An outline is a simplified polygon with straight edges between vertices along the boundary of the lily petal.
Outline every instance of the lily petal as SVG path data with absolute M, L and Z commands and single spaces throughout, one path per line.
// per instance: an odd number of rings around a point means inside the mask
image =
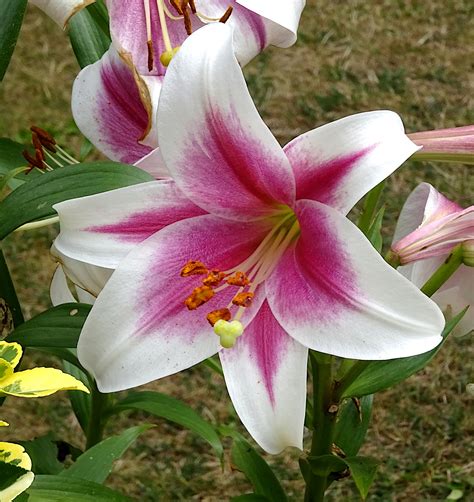
M 30 2 L 41 9 L 58 24 L 61 28 L 65 28 L 70 18 L 85 7 L 95 2 L 95 0 L 30 0 Z
M 266 300 L 250 325 L 246 327 L 243 335 L 239 337 L 234 348 L 220 351 L 220 357 L 228 390 L 236 410 L 242 422 L 257 443 L 268 453 L 277 454 L 290 445 L 302 449 L 305 412 L 307 363 L 307 349 L 289 336 L 281 327 L 274 317 Z
M 78 345 L 79 360 L 95 377 L 102 392 L 109 392 L 132 387 L 181 371 L 215 354 L 220 349 L 219 340 L 206 318 L 207 313 L 227 306 L 237 291 L 231 286 L 217 294 L 206 304 L 195 310 L 188 310 L 183 303 L 196 286 L 202 285 L 200 276 L 180 277 L 181 268 L 190 260 L 200 260 L 211 269 L 226 270 L 238 265 L 254 251 L 270 227 L 265 223 L 236 223 L 209 215 L 203 215 L 168 226 L 134 248 L 120 264 L 99 296 L 86 321 Z M 250 322 L 263 301 L 263 294 L 257 290 L 253 305 L 245 311 L 242 322 Z
M 50 289 L 50 296 L 52 305 L 55 306 L 61 305 L 67 303 L 73 303 L 77 301 L 73 295 L 70 290 L 67 282 L 67 278 L 61 265 L 58 265 L 55 271 L 51 282 Z
M 345 214 L 369 191 L 393 172 L 419 148 L 405 135 L 402 121 L 398 115 L 389 111 L 376 111 L 353 115 L 322 126 L 304 134 L 289 143 L 284 149 L 292 165 L 296 180 L 297 199 L 311 199 L 329 205 Z
M 296 206 L 301 233 L 297 244 L 288 250 L 267 282 L 266 286 L 268 302 L 277 320 L 288 333 L 301 343 L 312 349 L 342 357 L 366 360 L 379 360 L 410 356 L 428 351 L 440 343 L 442 330 L 445 322 L 441 312 L 435 303 L 421 293 L 416 287 L 388 265 L 356 227 L 336 210 L 314 201 L 300 200 Z
M 166 179 L 171 177 L 169 171 L 166 166 L 162 157 L 160 149 L 156 148 L 144 157 L 137 161 L 134 165 L 147 172 L 156 179 Z
M 81 131 L 97 148 L 111 159 L 132 164 L 151 152 L 157 145 L 156 131 L 152 131 L 152 122 L 162 82 L 161 77 L 150 77 L 145 80 L 135 75 L 133 71 L 112 47 L 97 62 L 84 68 L 79 74 L 74 83 L 72 95 L 72 113 L 77 125 Z M 143 144 L 144 139 L 147 144 Z
M 174 182 L 162 180 L 149 182 L 81 198 L 65 201 L 54 206 L 60 217 L 61 231 L 54 244 L 59 253 L 73 259 L 113 270 L 133 247 L 164 227 L 179 220 L 205 213 L 180 193 Z
M 186 41 L 170 65 L 162 90 L 158 114 L 158 130 L 161 152 L 173 178 L 181 189 L 199 206 L 214 214 L 231 219 L 254 219 L 264 217 L 277 211 L 285 204 L 290 205 L 294 202 L 294 179 L 289 162 L 279 145 L 260 117 L 249 94 L 241 70 L 233 53 L 231 28 L 219 22 L 202 28 Z

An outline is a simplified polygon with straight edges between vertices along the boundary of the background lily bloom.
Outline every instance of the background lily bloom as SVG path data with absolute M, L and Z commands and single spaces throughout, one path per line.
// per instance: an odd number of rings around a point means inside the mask
M 464 209 L 457 204 L 447 199 L 428 183 L 421 183 L 409 196 L 402 209 L 393 240 L 392 251 L 399 256 L 402 264 L 410 263 L 397 269 L 401 273 L 421 288 L 443 262 L 457 244 L 474 239 L 474 206 Z M 457 314 L 468 305 L 474 304 L 474 268 L 462 265 L 432 298 L 445 312 Z M 457 327 L 457 333 L 466 333 L 474 329 L 474 308 L 470 307 Z
M 152 154 L 139 165 L 157 177 L 165 177 L 169 174 L 164 169 L 158 154 L 152 151 L 158 146 L 155 125 L 156 107 L 166 68 L 160 63 L 160 56 L 169 44 L 174 48 L 180 46 L 187 37 L 184 16 L 175 12 L 166 0 L 108 0 L 112 46 L 100 61 L 83 69 L 75 81 L 72 97 L 72 109 L 74 118 L 81 132 L 100 150 L 111 159 L 133 164 L 149 154 Z M 197 12 L 193 13 L 189 4 L 185 9 L 195 31 L 206 23 L 219 21 L 230 5 L 233 9 L 226 22 L 233 30 L 235 51 L 241 64 L 245 64 L 269 45 L 288 47 L 296 41 L 296 32 L 302 10 L 305 4 L 305 0 L 273 0 L 269 3 L 258 0 L 195 0 Z
M 69 19 L 83 8 L 95 2 L 95 0 L 28 0 L 41 9 L 58 24 L 61 28 L 65 28 Z
M 445 319 L 436 305 L 388 265 L 345 215 L 364 194 L 392 172 L 418 148 L 406 136 L 399 116 L 387 111 L 359 114 L 305 133 L 282 149 L 261 119 L 249 95 L 239 64 L 233 54 L 232 29 L 219 23 L 200 30 L 187 40 L 171 64 L 162 89 L 158 117 L 158 130 L 163 158 L 174 180 L 150 182 L 56 205 L 62 229 L 55 243 L 57 250 L 72 259 L 116 270 L 97 299 L 84 326 L 78 346 L 79 359 L 96 378 L 100 389 L 107 392 L 132 387 L 185 369 L 219 352 L 229 393 L 243 423 L 262 448 L 275 454 L 290 445 L 302 448 L 308 348 L 345 357 L 364 359 L 383 359 L 413 355 L 437 346 Z

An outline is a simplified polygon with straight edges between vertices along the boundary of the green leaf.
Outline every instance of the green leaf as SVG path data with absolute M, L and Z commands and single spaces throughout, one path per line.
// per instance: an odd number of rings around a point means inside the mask
M 0 5 L 0 81 L 2 81 L 4 77 L 15 47 L 23 19 L 27 4 L 27 0 L 1 0 Z
M 130 392 L 127 397 L 116 404 L 113 409 L 114 414 L 126 410 L 141 410 L 180 425 L 196 433 L 213 447 L 219 457 L 222 458 L 223 452 L 222 444 L 216 431 L 212 425 L 207 422 L 191 408 L 183 402 L 161 393 L 149 391 L 144 392 Z
M 40 437 L 30 441 L 20 441 L 19 443 L 24 447 L 26 452 L 30 457 L 32 461 L 32 471 L 36 474 L 57 474 L 62 471 L 64 467 L 58 459 L 58 448 L 52 437 L 51 432 L 45 436 Z
M 0 240 L 20 226 L 31 221 L 54 215 L 53 205 L 62 201 L 115 189 L 153 180 L 149 174 L 138 168 L 128 165 L 108 161 L 102 162 L 82 163 L 48 172 L 21 186 L 14 191 L 0 203 Z
M 74 412 L 79 423 L 84 432 L 88 431 L 89 419 L 91 412 L 91 406 L 92 395 L 84 392 L 77 392 L 71 391 L 67 393 Z M 75 365 L 72 364 L 63 358 L 63 367 L 65 372 L 73 376 L 90 388 L 90 383 L 86 373 Z M 67 350 L 66 348 L 61 350 Z
M 28 471 L 11 463 L 0 461 L 0 491 L 5 489 L 11 486 L 15 482 L 22 476 L 28 473 Z
M 111 42 L 108 32 L 108 25 L 107 20 L 103 21 L 102 10 L 97 6 L 91 5 L 78 13 L 71 18 L 69 22 L 69 35 L 71 44 L 77 60 L 81 68 L 94 63 L 99 60 L 108 49 Z
M 385 209 L 384 207 L 381 207 L 377 213 L 367 233 L 367 237 L 375 249 L 380 253 L 382 250 L 383 243 L 383 239 L 381 231 Z
M 0 138 L 0 181 L 4 180 L 4 177 L 9 176 L 11 177 L 13 172 L 19 168 L 26 167 L 27 163 L 23 157 L 22 152 L 25 148 L 22 144 L 13 141 L 7 138 Z M 25 182 L 25 176 L 17 172 L 8 182 L 8 186 L 13 190 Z M 34 171 L 28 175 L 30 180 L 35 176 Z
M 288 500 L 280 483 L 270 467 L 266 462 L 256 451 L 238 432 L 227 429 L 226 434 L 231 436 L 233 439 L 231 454 L 232 461 L 239 470 L 242 471 L 251 483 L 257 495 L 261 495 L 271 502 L 279 502 Z
M 373 395 L 368 395 L 361 398 L 359 403 L 352 400 L 347 400 L 341 405 L 342 407 L 338 414 L 336 426 L 334 443 L 348 456 L 356 456 L 364 441 L 370 421 L 373 401 Z
M 347 466 L 342 458 L 336 456 L 331 454 L 325 454 L 327 455 L 313 456 L 306 457 L 311 467 L 312 472 L 318 476 L 323 477 L 328 477 L 332 473 L 340 472 L 345 470 Z
M 144 432 L 154 426 L 149 424 L 139 425 L 128 429 L 119 435 L 110 437 L 97 444 L 82 454 L 70 468 L 62 472 L 60 476 L 77 478 L 98 483 L 103 483 L 111 472 L 115 461 L 119 459 L 136 439 Z
M 80 332 L 87 316 L 91 309 L 90 305 L 75 303 L 70 303 L 51 308 L 27 321 L 16 328 L 8 337 L 8 342 L 16 342 L 20 344 L 24 347 L 65 348 L 76 348 Z
M 376 473 L 378 461 L 370 457 L 356 456 L 358 457 L 349 457 L 344 459 L 345 464 L 349 467 L 352 477 L 361 496 L 365 500 Z
M 347 385 L 341 394 L 341 397 L 359 397 L 375 393 L 393 386 L 425 367 L 437 353 L 440 349 L 447 337 L 459 322 L 465 313 L 466 309 L 447 322 L 442 334 L 443 342 L 431 351 L 415 356 L 385 361 L 374 361 L 369 363 L 363 362 L 365 368 L 355 380 Z
M 131 499 L 102 485 L 85 480 L 65 477 L 58 475 L 54 476 L 48 475 L 37 475 L 31 487 L 25 492 L 29 494 L 28 502 L 109 502 L 131 502 Z

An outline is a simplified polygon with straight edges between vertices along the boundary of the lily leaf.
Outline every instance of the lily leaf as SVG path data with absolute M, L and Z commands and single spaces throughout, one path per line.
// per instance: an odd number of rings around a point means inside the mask
M 82 163 L 48 172 L 21 186 L 0 202 L 0 240 L 4 238 L 11 232 L 22 225 L 31 221 L 54 215 L 53 205 L 59 202 L 77 197 L 81 197 L 115 189 L 153 180 L 149 174 L 138 168 L 128 165 L 108 161 L 102 162 Z
M 92 399 L 91 395 L 83 392 L 68 392 L 68 396 L 73 410 L 80 425 L 84 432 L 86 432 L 88 428 L 92 405 L 91 403 Z M 63 367 L 65 372 L 73 376 L 87 386 L 91 385 L 84 369 L 80 370 L 78 366 L 65 359 L 63 355 L 58 354 L 63 360 Z M 67 351 L 69 349 L 54 349 L 57 350 Z
M 16 342 L 25 347 L 48 348 L 76 348 L 80 332 L 87 316 L 91 309 L 90 305 L 74 303 L 54 307 L 36 316 L 17 327 L 8 337 L 8 342 Z
M 96 483 L 81 479 L 77 479 L 70 477 L 66 477 L 59 475 L 37 475 L 31 487 L 25 492 L 29 495 L 28 502 L 62 502 L 66 501 L 83 502 L 131 502 L 131 499 L 115 491 Z
M 62 471 L 60 475 L 66 478 L 77 478 L 98 483 L 103 483 L 111 472 L 115 461 L 119 459 L 139 436 L 154 425 L 145 424 L 139 426 L 133 427 L 126 430 L 119 435 L 110 437 L 92 447 L 81 455 L 71 467 L 66 470 Z
M 216 431 L 212 425 L 207 422 L 191 408 L 183 402 L 161 393 L 149 391 L 143 392 L 130 392 L 127 397 L 116 404 L 111 412 L 115 413 L 127 410 L 140 410 L 170 421 L 180 425 L 196 433 L 213 447 L 219 457 L 222 458 L 223 452 L 222 444 Z
M 17 41 L 27 4 L 27 0 L 2 0 L 0 3 L 0 17 L 1 21 L 0 26 L 0 81 L 2 81 L 7 69 Z
M 232 437 L 233 439 L 231 454 L 232 461 L 239 470 L 242 471 L 251 483 L 257 495 L 264 496 L 268 501 L 275 502 L 282 502 L 287 500 L 286 495 L 280 483 L 269 465 L 245 439 L 245 438 L 236 431 L 228 428 L 222 428 L 223 433 Z
M 461 320 L 467 309 L 465 309 L 452 319 L 447 322 L 442 334 L 443 342 L 432 350 L 428 352 L 415 356 L 384 361 L 374 361 L 367 364 L 363 361 L 364 369 L 354 381 L 345 386 L 343 381 L 340 383 L 345 387 L 341 393 L 341 397 L 359 397 L 375 393 L 388 388 L 404 380 L 413 374 L 422 369 L 430 362 L 440 349 L 447 337 Z
M 371 485 L 374 479 L 378 465 L 378 461 L 370 457 L 356 456 L 358 457 L 349 457 L 344 459 L 345 464 L 349 467 L 352 477 L 363 500 L 366 498 Z
M 64 467 L 58 459 L 58 448 L 50 433 L 48 435 L 40 437 L 30 441 L 20 441 L 19 443 L 24 447 L 26 452 L 32 460 L 32 471 L 36 474 L 57 474 L 62 471 Z

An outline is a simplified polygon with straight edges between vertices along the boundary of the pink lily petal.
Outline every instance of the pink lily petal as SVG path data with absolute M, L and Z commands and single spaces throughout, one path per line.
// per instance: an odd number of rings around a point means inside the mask
M 322 126 L 304 134 L 289 143 L 284 149 L 292 165 L 296 179 L 297 199 L 312 199 L 334 207 L 345 215 L 369 191 L 393 172 L 419 148 L 405 136 L 402 120 L 398 115 L 389 111 L 375 111 L 353 115 Z
M 161 77 L 146 78 L 146 82 L 133 74 L 130 68 L 113 48 L 110 48 L 99 61 L 84 68 L 79 74 L 74 83 L 72 97 L 72 110 L 74 118 L 81 132 L 101 151 L 111 159 L 132 164 L 151 152 L 157 145 L 156 133 L 148 135 L 150 120 L 154 114 L 162 81 Z M 137 78 L 141 85 L 141 90 L 137 84 Z M 141 143 L 146 138 L 147 145 Z
M 56 306 L 67 303 L 72 303 L 76 302 L 76 299 L 71 292 L 68 285 L 66 276 L 63 269 L 61 265 L 58 265 L 53 276 L 50 287 L 50 296 L 52 305 Z
M 61 28 L 65 28 L 70 18 L 83 8 L 95 2 L 95 0 L 30 0 L 30 2 L 41 9 L 58 24 Z
M 55 241 L 55 246 L 59 252 L 73 259 L 107 268 L 116 268 L 118 264 L 136 245 L 164 227 L 182 219 L 199 215 L 205 213 L 185 197 L 172 181 L 163 180 L 144 183 L 86 197 L 65 201 L 54 206 L 60 217 L 61 232 Z
M 290 445 L 302 449 L 305 412 L 307 363 L 307 349 L 291 338 L 281 327 L 274 317 L 266 300 L 255 317 L 232 349 L 220 351 L 220 357 L 228 390 L 236 410 L 242 422 L 255 440 L 266 452 L 277 454 Z
M 134 163 L 135 166 L 147 172 L 156 179 L 165 179 L 170 178 L 170 174 L 168 169 L 165 164 L 160 151 L 158 147 L 151 151 L 151 152 L 141 159 Z
M 183 303 L 196 286 L 201 285 L 203 276 L 180 277 L 181 268 L 190 260 L 200 260 L 210 268 L 225 270 L 238 265 L 252 253 L 270 228 L 267 223 L 239 223 L 221 219 L 211 215 L 204 215 L 175 223 L 165 228 L 134 248 L 118 267 L 97 300 L 83 328 L 78 347 L 78 353 L 81 363 L 94 374 L 102 391 L 108 392 L 133 387 L 175 373 L 193 365 L 216 353 L 220 349 L 219 340 L 206 318 L 208 312 L 226 307 L 237 291 L 235 287 L 229 287 L 218 293 L 208 302 L 195 310 L 188 310 Z M 253 305 L 246 309 L 241 322 L 248 323 L 257 312 L 263 300 L 263 292 L 257 290 Z
M 302 232 L 296 245 L 288 249 L 266 284 L 268 302 L 277 320 L 288 333 L 301 343 L 312 349 L 348 358 L 376 360 L 410 356 L 430 350 L 440 342 L 444 319 L 438 307 L 414 286 L 386 263 L 357 228 L 336 210 L 314 201 L 302 200 L 295 206 Z
M 289 162 L 277 142 L 260 117 L 249 94 L 240 68 L 233 54 L 232 39 L 232 30 L 224 24 L 217 23 L 202 28 L 186 41 L 170 65 L 162 90 L 158 118 L 158 130 L 162 154 L 173 178 L 184 193 L 199 206 L 214 214 L 233 219 L 255 219 L 274 214 L 284 205 L 292 205 L 294 198 L 294 179 Z

